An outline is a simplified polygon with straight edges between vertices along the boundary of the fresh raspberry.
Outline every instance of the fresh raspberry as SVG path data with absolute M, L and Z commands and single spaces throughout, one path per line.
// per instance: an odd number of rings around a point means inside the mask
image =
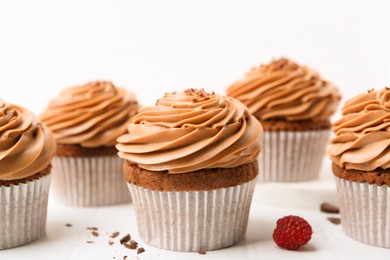
M 312 233 L 312 229 L 309 223 L 304 219 L 300 217 L 291 215 L 290 216 L 286 216 L 282 218 L 277 221 L 277 225 L 274 231 L 273 235 L 273 239 L 278 246 L 285 249 L 291 250 L 295 250 L 304 245 L 308 243 L 311 238 Z

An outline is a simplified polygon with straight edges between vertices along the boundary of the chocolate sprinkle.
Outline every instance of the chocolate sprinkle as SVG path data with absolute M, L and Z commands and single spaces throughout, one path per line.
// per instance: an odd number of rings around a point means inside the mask
M 327 219 L 332 223 L 337 225 L 341 224 L 341 222 L 340 218 L 328 217 Z
M 130 234 L 128 234 L 126 235 L 120 239 L 120 243 L 123 244 L 128 242 L 132 239 L 131 238 Z
M 336 206 L 330 203 L 325 202 L 321 204 L 320 209 L 323 212 L 328 213 L 335 214 L 339 213 L 339 208 Z

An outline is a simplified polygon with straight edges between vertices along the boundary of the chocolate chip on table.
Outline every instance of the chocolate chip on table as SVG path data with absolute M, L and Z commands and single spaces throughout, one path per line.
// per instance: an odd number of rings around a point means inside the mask
M 325 202 L 321 204 L 320 209 L 322 212 L 326 213 L 330 213 L 335 214 L 339 213 L 339 208 L 336 206 L 330 203 L 326 202 Z
M 128 242 L 132 239 L 131 238 L 130 234 L 128 234 L 126 235 L 120 239 L 120 243 L 123 244 Z
M 141 253 L 145 252 L 145 249 L 141 247 L 137 249 L 137 254 L 141 254 Z
M 332 223 L 337 225 L 341 224 L 341 222 L 340 218 L 330 217 L 326 218 Z

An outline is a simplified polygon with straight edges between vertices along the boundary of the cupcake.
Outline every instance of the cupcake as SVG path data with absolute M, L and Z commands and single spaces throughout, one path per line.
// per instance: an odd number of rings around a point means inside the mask
M 260 172 L 259 177 L 260 181 L 288 182 L 310 180 L 318 177 L 322 161 L 326 151 L 326 144 L 329 137 L 331 124 L 329 118 L 335 111 L 340 99 L 339 91 L 330 83 L 320 78 L 319 74 L 306 66 L 303 67 L 287 59 L 283 58 L 253 69 L 241 80 L 235 83 L 226 90 L 228 95 L 239 100 L 248 106 L 249 110 L 261 123 L 264 129 L 263 150 L 259 158 Z
M 53 133 L 57 143 L 57 151 L 53 160 L 53 180 L 52 191 L 56 200 L 63 204 L 73 206 L 103 206 L 130 202 L 131 198 L 124 179 L 122 167 L 123 161 L 116 155 L 117 151 L 115 148 L 116 138 L 126 132 L 126 126 L 131 118 L 138 111 L 138 104 L 133 94 L 121 88 L 115 87 L 111 82 L 103 81 L 96 81 L 80 86 L 70 87 L 61 92 L 59 96 L 52 100 L 45 111 L 41 115 L 41 119 Z
M 209 94 L 202 89 L 189 89 L 182 92 L 169 93 L 158 100 L 155 106 L 141 108 L 128 126 L 128 133 L 118 138 L 119 156 L 124 159 L 124 174 L 133 199 L 140 237 L 147 243 L 158 248 L 179 251 L 215 250 L 228 247 L 241 241 L 245 234 L 252 195 L 258 173 L 257 158 L 261 148 L 261 126 L 242 103 L 230 97 L 226 97 L 213 93 Z
M 336 179 L 340 208 L 341 220 L 344 232 L 354 239 L 367 244 L 382 247 L 390 248 L 390 120 L 390 88 L 378 91 L 371 91 L 357 96 L 346 102 L 342 110 L 342 118 L 335 123 L 333 129 L 335 136 L 332 140 L 328 152 L 332 162 L 332 169 Z
M 0 99 L 0 228 L 1 232 L 0 241 L 0 250 L 21 246 L 36 240 L 45 235 L 47 208 L 49 188 L 50 182 L 51 160 L 55 152 L 56 147 L 54 138 L 50 131 L 43 125 L 33 113 L 22 107 L 5 102 Z

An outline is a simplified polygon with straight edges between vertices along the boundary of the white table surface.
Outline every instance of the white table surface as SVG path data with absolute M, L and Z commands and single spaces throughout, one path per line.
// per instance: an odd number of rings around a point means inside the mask
M 330 168 L 330 163 L 325 159 L 320 180 L 298 183 L 278 183 L 258 184 L 255 190 L 250 214 L 246 239 L 241 243 L 230 248 L 209 252 L 204 255 L 196 253 L 182 253 L 156 249 L 143 243 L 139 238 L 132 204 L 97 208 L 75 208 L 57 205 L 54 201 L 50 199 L 48 213 L 47 236 L 33 243 L 17 248 L 0 251 L 0 259 L 27 259 L 31 260 L 62 259 L 122 259 L 126 255 L 130 259 L 270 259 L 383 259 L 390 259 L 390 250 L 366 245 L 355 241 L 348 237 L 343 233 L 341 225 L 332 224 L 326 218 L 332 215 L 323 213 L 319 210 L 320 204 L 325 201 L 337 203 L 335 187 Z M 278 248 L 272 240 L 272 234 L 277 219 L 290 214 L 302 216 L 307 219 L 312 226 L 314 233 L 309 244 L 298 251 L 289 251 Z M 137 255 L 136 250 L 131 250 L 120 245 L 119 239 L 128 233 L 145 249 L 144 253 Z M 108 245 L 109 235 L 118 230 L 121 234 L 112 241 L 116 242 L 112 246 Z M 98 227 L 99 237 L 93 236 L 87 227 Z M 65 227 L 68 222 L 73 227 Z M 85 241 L 96 241 L 90 244 Z

